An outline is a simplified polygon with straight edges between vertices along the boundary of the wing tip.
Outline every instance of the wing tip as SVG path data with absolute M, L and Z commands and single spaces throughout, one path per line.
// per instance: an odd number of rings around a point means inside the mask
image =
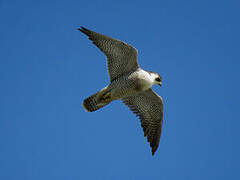
M 157 139 L 151 140 L 152 139 L 148 139 L 148 141 L 150 144 L 151 149 L 152 153 L 152 157 L 154 155 L 157 150 L 159 146 L 160 139 L 160 135 L 158 139 L 158 136 Z
M 89 30 L 82 26 L 81 26 L 78 28 L 76 29 L 83 33 L 87 35 L 90 33 L 90 30 Z
M 152 155 L 153 157 L 158 147 L 152 147 Z

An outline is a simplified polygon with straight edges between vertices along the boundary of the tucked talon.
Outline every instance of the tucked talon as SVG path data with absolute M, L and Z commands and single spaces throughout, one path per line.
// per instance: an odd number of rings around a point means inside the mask
M 101 100 L 106 101 L 110 100 L 111 95 L 110 94 L 109 92 L 105 94 L 101 97 Z

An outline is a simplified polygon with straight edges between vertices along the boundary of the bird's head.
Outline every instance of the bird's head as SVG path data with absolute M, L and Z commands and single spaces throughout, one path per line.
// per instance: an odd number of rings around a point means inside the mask
M 161 86 L 162 84 L 162 80 L 161 76 L 157 73 L 154 73 L 154 84 L 157 84 Z

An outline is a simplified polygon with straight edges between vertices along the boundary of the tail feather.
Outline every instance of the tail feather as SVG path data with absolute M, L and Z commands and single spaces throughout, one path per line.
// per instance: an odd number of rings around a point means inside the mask
M 86 110 L 88 112 L 92 112 L 97 110 L 110 103 L 112 101 L 108 99 L 109 100 L 105 101 L 103 100 L 103 96 L 106 92 L 106 88 L 103 88 L 103 89 L 96 93 L 90 96 L 83 101 L 82 105 L 85 111 Z
M 89 112 L 91 112 L 97 110 L 98 108 L 97 104 L 96 99 L 90 96 L 91 97 L 86 98 L 83 102 L 82 104 L 84 109 Z

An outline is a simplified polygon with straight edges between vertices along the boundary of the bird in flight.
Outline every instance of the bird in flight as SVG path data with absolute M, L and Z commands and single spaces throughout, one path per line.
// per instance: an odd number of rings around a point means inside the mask
M 110 77 L 110 84 L 96 93 L 83 100 L 82 107 L 88 112 L 93 112 L 105 106 L 111 102 L 119 99 L 134 113 L 139 117 L 144 132 L 144 136 L 146 136 L 152 150 L 152 154 L 153 156 L 158 147 L 161 133 L 163 117 L 163 105 L 162 98 L 155 93 L 151 88 L 153 85 L 157 84 L 161 86 L 161 76 L 157 73 L 149 71 L 146 71 L 140 68 L 137 61 L 137 50 L 133 47 L 119 40 L 94 32 L 83 27 L 79 27 L 78 30 L 88 36 L 92 43 L 98 47 L 106 56 L 108 73 Z

